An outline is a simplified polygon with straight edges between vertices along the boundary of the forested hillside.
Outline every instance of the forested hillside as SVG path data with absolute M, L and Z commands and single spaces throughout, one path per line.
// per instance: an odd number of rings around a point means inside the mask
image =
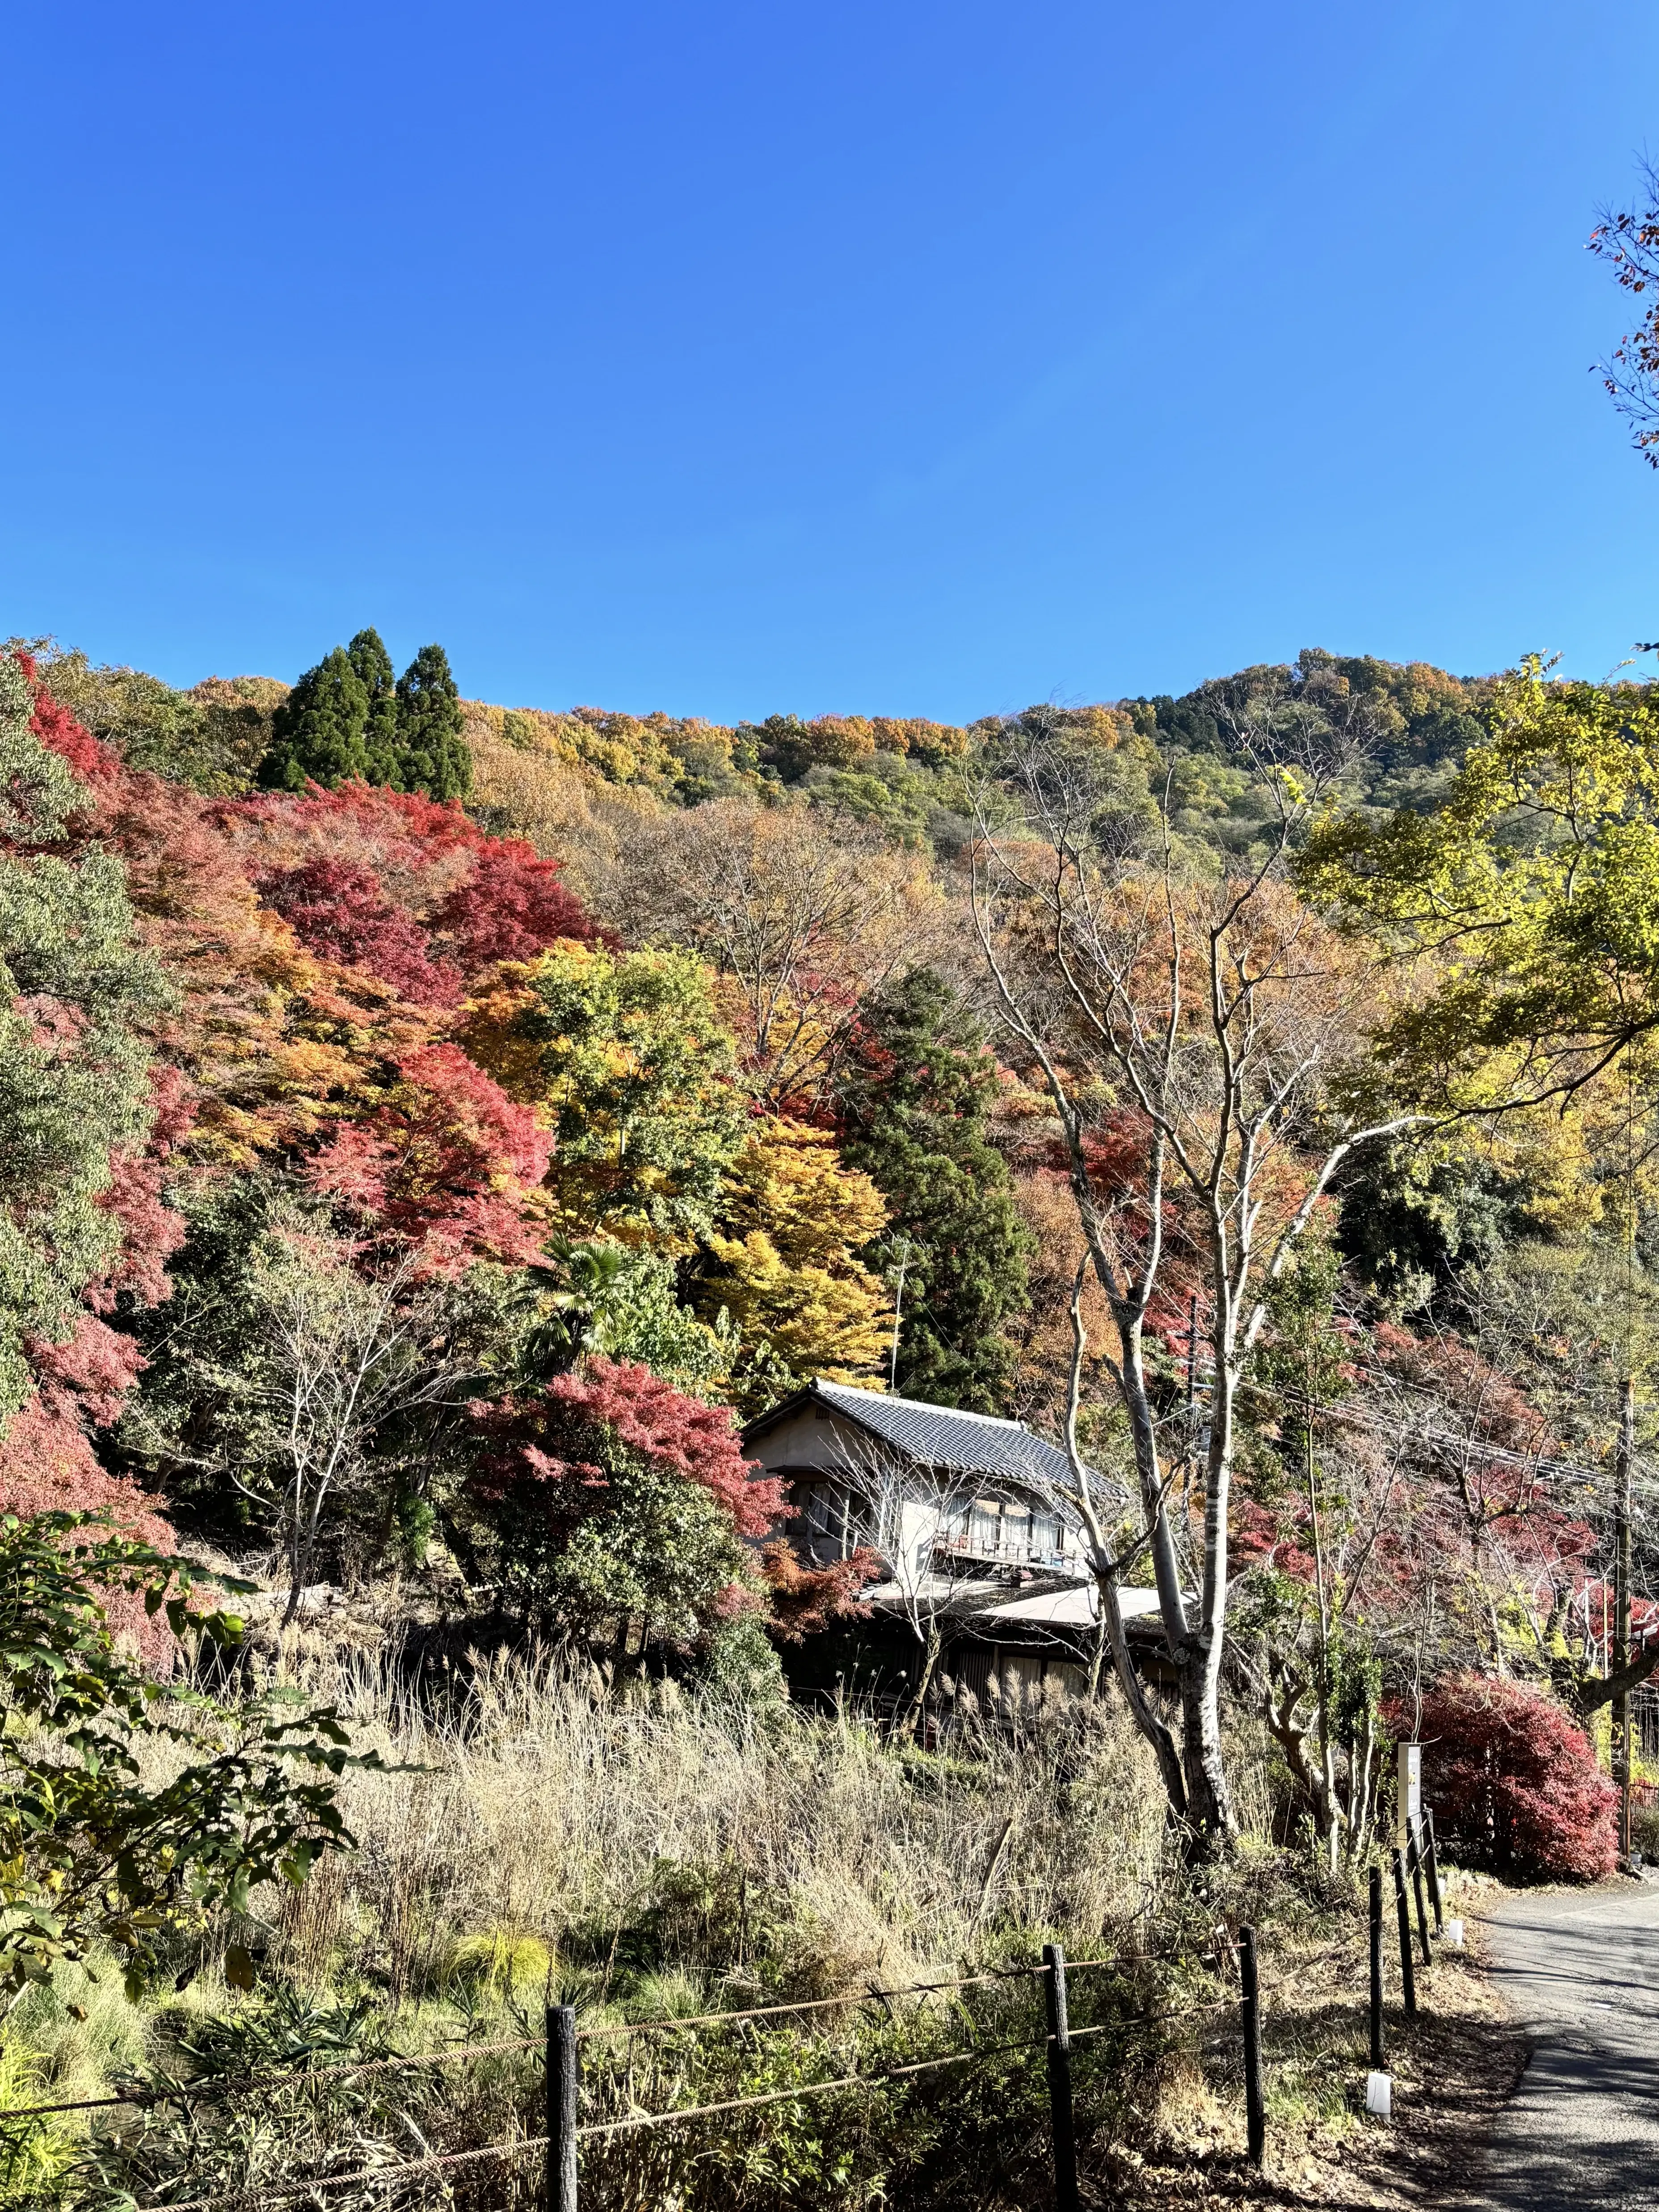
M 43 1448 L 80 1500 L 118 1497 L 238 1552 L 278 1543 L 295 1585 L 445 1562 L 550 1620 L 642 1608 L 652 1632 L 690 1646 L 766 1614 L 726 1460 L 686 1449 L 818 1374 L 1055 1425 L 1064 1405 L 1074 1218 L 1061 1134 L 1039 1066 L 1001 1030 L 964 929 L 975 837 L 1014 821 L 1008 762 L 1033 743 L 1089 762 L 1092 838 L 1133 868 L 1166 849 L 1194 880 L 1263 865 L 1285 836 L 1285 777 L 1318 789 L 1291 829 L 1297 848 L 1441 817 L 1509 696 L 1503 680 L 1310 652 L 1170 696 L 1030 711 L 964 727 L 858 716 L 737 725 L 465 702 L 435 646 L 399 678 L 372 629 L 285 688 L 267 678 L 211 678 L 186 692 L 40 642 L 10 659 L 14 757 L 30 758 L 13 825 L 15 879 L 86 907 L 110 947 L 85 973 L 33 975 L 39 949 L 9 953 L 23 1003 L 67 1011 L 21 1018 L 14 1048 L 66 1109 L 12 1208 L 31 1301 L 12 1316 L 6 1471 L 17 1504 L 40 1497 Z M 1608 1170 L 1591 1165 L 1580 1125 L 1523 1111 L 1459 1120 L 1357 1155 L 1322 1206 L 1332 1328 L 1374 1327 L 1372 1381 L 1462 1395 L 1468 1360 L 1597 1457 L 1606 1421 L 1531 1340 L 1489 1344 L 1498 1314 L 1589 1264 Z M 586 1462 L 631 1407 L 648 1449 L 631 1504 L 609 1494 L 597 1527 L 559 1469 Z M 374 1390 L 327 1405 L 303 1396 L 314 1362 L 373 1369 Z
M 205 1552 L 274 1592 L 259 1667 L 298 1664 L 281 1635 L 337 1593 L 392 1642 L 418 1622 L 607 1670 L 593 1694 L 469 1677 L 509 1767 L 539 1727 L 547 1771 L 644 1676 L 718 1701 L 628 1742 L 629 1759 L 738 1758 L 715 1709 L 785 1722 L 780 1654 L 856 1613 L 880 1564 L 869 1552 L 814 1566 L 779 1534 L 781 1495 L 744 1462 L 740 1425 L 815 1376 L 1022 1419 L 1073 1453 L 1060 1492 L 1103 1608 L 1074 1796 L 1031 1862 L 1030 1893 L 1063 1912 L 1072 1858 L 1125 1911 L 1089 1793 L 1133 1790 L 1138 1851 L 1226 1863 L 1251 1802 L 1337 1881 L 1375 1849 L 1392 1742 L 1432 1729 L 1468 1850 L 1510 1871 L 1605 1872 L 1618 1846 L 1606 1759 L 1642 1771 L 1623 1702 L 1659 1658 L 1648 1590 L 1659 842 L 1659 723 L 1645 686 L 1557 683 L 1537 665 L 1480 679 L 1311 652 L 1172 696 L 1030 710 L 961 727 L 846 716 L 735 726 L 467 702 L 435 645 L 401 674 L 367 629 L 299 679 L 213 678 L 186 692 L 37 641 L 1 657 L 0 1474 L 21 1676 L 60 1721 L 29 1637 L 50 1633 L 141 1729 L 146 1693 L 113 1656 L 104 1613 L 156 1663 L 190 1627 L 174 1547 Z M 513 2002 L 514 1975 L 476 1984 L 427 1875 L 421 1968 L 377 1963 L 414 1890 L 328 1874 L 319 1905 L 245 1929 L 249 1886 L 343 1850 L 331 1784 L 282 1781 L 288 1751 L 344 1775 L 346 1732 L 327 1711 L 277 1723 L 177 1832 L 241 1838 L 191 1894 L 151 1797 L 124 1801 L 127 1856 L 66 1921 L 49 1902 L 89 1828 L 58 1779 L 12 1861 L 14 1979 L 117 1951 L 136 2002 L 162 1964 L 285 1992 L 341 1971 L 446 2005 Z M 917 1790 L 1027 1789 L 1018 1714 L 993 1726 L 941 1679 L 856 1785 L 887 1850 Z M 592 1859 L 586 1905 L 553 1905 L 547 1843 L 514 1842 L 538 1901 L 454 1910 L 600 1951 L 585 1912 L 672 1914 L 675 1875 L 645 1848 L 662 1809 L 628 1803 L 627 1877 Z M 1150 1694 L 1127 1644 L 1118 1593 L 1155 1589 L 1170 1668 Z M 762 1797 L 828 1741 L 734 1728 Z M 400 1784 L 342 1781 L 395 1862 Z M 780 1957 L 822 1928 L 785 1881 L 774 1897 Z M 933 1956 L 923 1907 L 867 1955 Z M 961 1774 L 927 1748 L 948 1718 L 977 1746 Z M 895 1876 L 841 1872 L 875 1925 Z M 690 1873 L 709 1927 L 725 1859 Z M 787 1849 L 827 1881 L 805 1815 Z M 75 1736 L 82 1788 L 115 1771 Z M 82 1557 L 88 1582 L 30 1613 Z M 705 1835 L 747 1851 L 736 1811 Z

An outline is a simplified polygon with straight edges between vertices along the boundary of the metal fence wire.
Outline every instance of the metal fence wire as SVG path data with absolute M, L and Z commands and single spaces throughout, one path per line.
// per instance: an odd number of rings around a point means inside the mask
M 1244 2049 L 1250 2156 L 1259 2165 L 1262 2154 L 1260 1998 L 1268 1987 L 1255 1972 L 1255 1930 L 1246 1928 L 1224 1946 L 1241 1968 L 1241 1994 L 1159 2014 L 1139 2014 L 1075 2029 L 1069 2027 L 1067 1977 L 1143 1961 L 1135 1953 L 1067 1961 L 1060 1945 L 1046 1946 L 1042 1963 L 867 1991 L 864 1995 L 779 2003 L 731 2011 L 580 2027 L 574 2007 L 549 2006 L 545 2033 L 336 2065 L 261 2069 L 242 2075 L 125 2086 L 119 2094 L 0 2111 L 0 2128 L 14 2121 L 121 2106 L 144 2108 L 237 2094 L 278 2082 L 316 2085 L 379 2073 L 461 2063 L 485 2056 L 536 2050 L 545 2055 L 546 2131 L 483 2146 L 284 2182 L 264 2182 L 191 2199 L 155 2201 L 150 2212 L 218 2212 L 295 2200 L 352 2185 L 392 2183 L 470 2166 L 544 2154 L 546 2212 L 578 2212 L 579 2144 L 879 2085 L 1019 2051 L 1046 2052 L 1057 2212 L 1075 2212 L 1079 2201 L 1070 2063 L 1072 2045 L 1102 2033 L 1139 2033 L 1239 2007 Z M 945 1993 L 1022 1979 L 1039 1981 L 1044 2006 L 1042 2033 L 886 2067 L 705 2104 L 586 2121 L 580 2118 L 579 2049 L 583 2041 L 685 2033 L 701 2028 L 857 2008 L 871 2002 Z

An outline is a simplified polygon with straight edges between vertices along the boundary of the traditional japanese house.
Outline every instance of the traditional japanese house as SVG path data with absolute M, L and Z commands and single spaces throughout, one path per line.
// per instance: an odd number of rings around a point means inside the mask
M 1064 1452 L 1018 1422 L 817 1380 L 774 1407 L 744 1430 L 745 1451 L 787 1489 L 787 1532 L 802 1559 L 820 1565 L 866 1549 L 881 1561 L 862 1595 L 870 1615 L 842 1631 L 813 1638 L 786 1660 L 798 1689 L 902 1700 L 928 1664 L 945 1693 L 1012 1702 L 1056 1682 L 1070 1692 L 1084 1689 L 1097 1661 L 1097 1597 L 1070 1498 L 1075 1485 Z M 1155 1602 L 1150 1591 L 1123 1589 L 1123 1610 L 1155 1671 Z

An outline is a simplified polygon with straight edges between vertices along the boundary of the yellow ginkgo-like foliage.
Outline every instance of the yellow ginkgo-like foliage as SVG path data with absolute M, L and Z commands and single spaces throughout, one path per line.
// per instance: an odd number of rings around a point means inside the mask
M 504 963 L 492 988 L 469 1004 L 461 1034 L 469 1054 L 515 1099 L 531 1104 L 556 1139 L 547 1182 L 567 1234 L 607 1236 L 626 1243 L 684 1254 L 717 1219 L 723 1177 L 744 1137 L 744 1106 L 735 1079 L 733 1044 L 711 1000 L 712 975 L 696 957 L 673 948 L 623 953 L 567 941 L 526 964 Z
M 755 1121 L 728 1172 L 720 1201 L 720 1226 L 705 1242 L 715 1264 L 700 1287 L 699 1305 L 709 1317 L 723 1307 L 757 1363 L 756 1401 L 812 1376 L 848 1382 L 872 1381 L 884 1362 L 894 1318 L 886 1285 L 858 1255 L 881 1234 L 888 1216 L 881 1195 L 867 1176 L 842 1166 L 830 1133 L 786 1117 L 771 1115 Z

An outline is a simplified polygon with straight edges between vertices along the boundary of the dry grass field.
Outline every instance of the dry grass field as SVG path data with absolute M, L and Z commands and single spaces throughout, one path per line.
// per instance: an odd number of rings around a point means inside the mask
M 551 1996 L 596 2028 L 810 2000 L 823 2008 L 802 2018 L 601 2038 L 586 2046 L 587 2109 L 611 2117 L 783 2090 L 979 2045 L 1002 2056 L 592 2146 L 584 2160 L 584 2206 L 619 2212 L 1040 2207 L 1048 2197 L 1046 2089 L 1038 2033 L 1040 1992 L 1029 1977 L 877 2002 L 870 1993 L 1033 1964 L 1045 1939 L 1115 1965 L 1073 1976 L 1073 2021 L 1099 2031 L 1078 2046 L 1077 2087 L 1088 2200 L 1103 2207 L 1404 2204 L 1510 2085 L 1516 2057 L 1470 1954 L 1438 1956 L 1412 2031 L 1390 2020 L 1399 2117 L 1388 2130 L 1364 2118 L 1365 1936 L 1356 1898 L 1254 1834 L 1224 1873 L 1193 1875 L 1170 1852 L 1151 1759 L 1116 1704 L 1050 1704 L 930 1753 L 891 1742 L 868 1717 L 730 1704 L 663 1683 L 607 1684 L 591 1668 L 498 1656 L 453 1674 L 455 1693 L 412 1700 L 382 1660 L 350 1662 L 339 1686 L 361 1739 L 380 1748 L 387 1771 L 349 1772 L 343 1805 L 360 1848 L 323 1863 L 301 1891 L 258 1897 L 240 1936 L 258 1973 L 252 1992 L 229 1986 L 222 1952 L 185 1961 L 173 1996 L 133 2005 L 110 1974 L 28 1996 L 12 2017 L 0 2103 L 97 2094 L 131 2075 L 201 2077 L 531 2038 Z M 19 2126 L 3 2203 L 58 2206 L 157 2202 L 532 2136 L 540 2130 L 538 2054 L 527 2051 L 151 2110 Z M 1240 2041 L 1226 1936 L 1247 1918 L 1261 1929 L 1270 2148 L 1260 2175 L 1244 2163 Z M 343 2212 L 445 2203 L 494 2212 L 536 2202 L 535 2155 L 492 2169 L 328 2191 Z M 1236 1747 L 1244 1803 L 1260 1825 L 1270 1799 L 1266 1764 L 1248 1742 Z

